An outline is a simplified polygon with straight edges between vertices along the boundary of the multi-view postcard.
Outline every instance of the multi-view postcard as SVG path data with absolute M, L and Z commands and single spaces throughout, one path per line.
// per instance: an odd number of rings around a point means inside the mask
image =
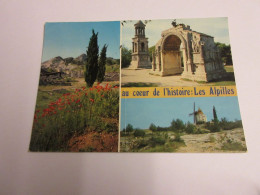
M 44 40 L 39 85 L 29 150 L 36 152 L 134 152 L 201 153 L 246 152 L 247 150 L 238 101 L 234 73 L 235 65 L 232 60 L 227 18 L 195 18 L 193 19 L 144 20 L 130 20 L 110 22 L 81 22 L 59 23 L 46 23 L 44 30 Z

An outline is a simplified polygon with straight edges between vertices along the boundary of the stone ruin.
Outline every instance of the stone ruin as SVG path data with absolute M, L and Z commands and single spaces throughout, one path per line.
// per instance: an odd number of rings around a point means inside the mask
M 218 48 L 214 42 L 214 37 L 201 33 L 192 30 L 190 27 L 183 24 L 176 24 L 176 22 L 172 22 L 173 27 L 167 30 L 161 32 L 161 39 L 157 43 L 155 47 L 155 52 L 153 53 L 152 68 L 151 74 L 163 76 L 181 74 L 182 78 L 183 78 L 195 81 L 208 81 L 217 80 L 222 78 L 226 76 L 226 72 L 223 64 L 221 60 L 220 52 Z

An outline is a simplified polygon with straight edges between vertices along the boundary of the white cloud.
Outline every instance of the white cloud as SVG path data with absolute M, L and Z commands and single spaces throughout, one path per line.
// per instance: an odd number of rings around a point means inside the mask
M 229 38 L 228 25 L 227 18 L 199 18 L 197 19 L 177 19 L 177 23 L 183 23 L 186 25 L 190 25 L 191 29 L 195 31 L 203 33 L 214 37 L 215 42 L 220 42 L 224 43 L 229 44 Z M 171 22 L 174 20 L 172 19 L 168 20 L 153 20 L 146 25 L 146 36 L 148 39 L 149 43 L 149 47 L 154 45 L 158 42 L 161 37 L 161 33 L 162 31 L 167 29 L 172 28 Z M 132 39 L 134 36 L 134 24 L 138 21 L 127 21 L 122 28 L 122 45 L 123 45 L 128 48 L 131 49 L 132 45 Z

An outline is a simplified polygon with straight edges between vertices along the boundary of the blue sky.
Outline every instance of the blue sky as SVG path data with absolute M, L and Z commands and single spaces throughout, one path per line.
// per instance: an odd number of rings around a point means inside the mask
M 215 42 L 219 42 L 227 44 L 230 44 L 229 38 L 228 23 L 228 19 L 225 17 L 221 17 L 217 18 L 205 18 L 183 19 L 177 19 L 177 23 L 183 23 L 186 25 L 190 25 L 191 29 L 195 31 L 203 33 L 214 37 Z M 172 19 L 169 20 L 153 20 L 146 25 L 146 37 L 148 38 L 149 44 L 148 42 L 149 46 L 150 47 L 154 45 L 158 42 L 161 37 L 161 32 L 168 29 L 172 28 L 171 22 L 174 20 Z M 122 38 L 123 36 L 122 44 L 129 49 L 132 49 L 132 39 L 134 36 L 134 24 L 138 21 L 129 21 L 123 26 L 122 31 Z
M 178 118 L 186 122 L 193 122 L 193 117 L 188 115 L 193 112 L 193 107 L 194 101 L 196 105 L 196 109 L 201 108 L 204 113 L 207 117 L 208 121 L 213 120 L 213 106 L 215 106 L 217 113 L 219 119 L 226 117 L 228 120 L 232 121 L 236 119 L 241 120 L 237 96 L 232 97 L 211 97 L 189 98 L 164 98 L 130 99 L 121 99 L 121 130 L 128 124 L 132 124 L 135 128 L 139 128 L 144 129 L 149 127 L 152 122 L 157 126 L 165 127 L 170 126 L 171 121 Z
M 98 41 L 99 49 L 101 50 L 104 44 L 108 45 L 107 53 L 107 57 L 120 58 L 120 49 L 119 51 L 120 43 L 120 22 L 118 21 L 116 22 L 75 22 L 53 23 L 47 23 L 45 24 L 43 48 L 42 61 L 45 61 L 56 56 L 60 56 L 64 58 L 69 57 L 76 57 L 86 52 L 90 37 L 92 36 L 92 29 L 99 33 L 98 37 Z

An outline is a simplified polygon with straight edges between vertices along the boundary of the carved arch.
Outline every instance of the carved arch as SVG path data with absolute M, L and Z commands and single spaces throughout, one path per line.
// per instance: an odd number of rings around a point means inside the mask
M 188 54 L 187 49 L 188 47 L 186 39 L 178 32 L 170 32 L 168 33 L 162 37 L 161 48 L 162 48 L 162 52 L 164 52 L 164 46 L 166 41 L 168 37 L 173 35 L 178 37 L 181 41 L 183 48 L 184 52 L 185 50 L 186 61 L 187 63 L 188 58 Z

